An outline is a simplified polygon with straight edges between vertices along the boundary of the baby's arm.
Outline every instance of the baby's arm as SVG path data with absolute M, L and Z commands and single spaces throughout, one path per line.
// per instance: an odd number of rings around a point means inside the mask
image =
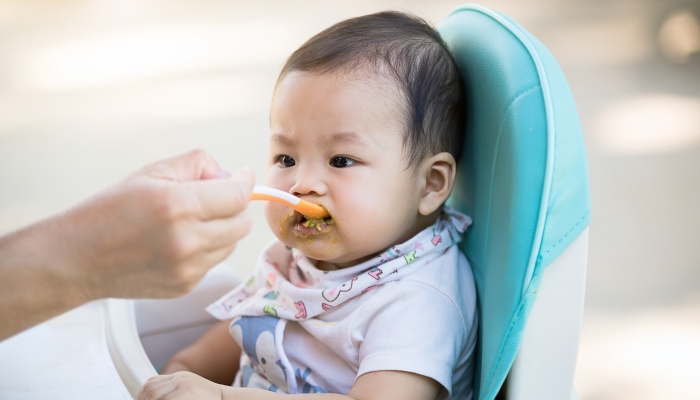
M 392 399 L 413 400 L 434 400 L 439 394 L 441 387 L 439 383 L 430 378 L 412 373 L 397 371 L 377 371 L 362 375 L 355 382 L 348 395 L 332 394 L 306 394 L 292 395 L 280 394 L 260 389 L 240 388 L 218 385 L 190 373 L 179 373 L 172 375 L 151 378 L 142 389 L 138 396 L 138 400 L 156 400 L 166 397 L 170 400 L 182 399 L 249 400 L 380 400 Z
M 428 377 L 408 372 L 398 371 L 376 371 L 361 375 L 355 382 L 348 395 L 351 399 L 360 400 L 397 399 L 416 400 L 432 400 L 436 399 L 442 387 L 438 382 Z
M 170 374 L 181 371 L 192 372 L 214 382 L 226 385 L 231 385 L 238 370 L 241 354 L 241 349 L 229 333 L 229 321 L 221 321 L 207 331 L 191 345 L 180 351 L 171 358 L 162 369 L 161 374 Z
M 233 388 L 222 388 L 222 400 L 306 400 L 382 400 L 391 399 L 414 400 L 436 400 L 441 387 L 439 383 L 432 379 L 421 375 L 399 371 L 375 371 L 360 376 L 355 382 L 347 396 L 336 394 L 315 394 L 281 395 L 273 392 L 257 389 Z

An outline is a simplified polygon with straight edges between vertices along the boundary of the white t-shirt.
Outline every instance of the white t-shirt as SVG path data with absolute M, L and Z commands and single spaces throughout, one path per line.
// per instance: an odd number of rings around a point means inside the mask
M 440 398 L 459 399 L 471 399 L 477 330 L 476 295 L 472 272 L 466 258 L 456 247 L 452 246 L 440 259 L 398 281 L 388 282 L 310 320 L 287 323 L 284 335 L 283 346 L 295 372 L 300 392 L 310 392 L 317 386 L 328 392 L 347 394 L 353 385 L 356 378 L 365 373 L 383 370 L 394 370 L 410 372 L 433 378 L 445 388 Z

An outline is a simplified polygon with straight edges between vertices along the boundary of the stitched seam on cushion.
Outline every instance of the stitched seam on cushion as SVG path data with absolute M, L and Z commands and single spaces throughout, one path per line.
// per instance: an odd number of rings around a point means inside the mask
M 505 342 L 509 338 L 516 321 L 518 320 L 524 308 L 525 303 L 523 301 L 520 305 L 516 314 L 516 318 L 512 320 L 508 330 L 505 337 Z M 493 380 L 500 364 L 502 357 L 503 353 L 503 349 L 501 349 L 495 365 L 493 370 L 489 379 L 490 382 L 493 382 Z
M 542 259 L 544 255 L 546 255 L 553 250 L 568 236 L 589 216 L 591 212 L 590 210 L 583 215 L 575 225 L 554 244 L 543 254 L 538 258 Z
M 562 238 L 545 253 L 546 254 L 552 250 L 567 236 L 579 225 L 583 222 L 590 213 L 590 210 L 589 210 Z M 524 308 L 525 303 L 521 303 L 515 318 L 513 319 L 505 337 L 505 342 L 509 338 L 516 321 L 518 320 Z M 501 349 L 492 374 L 489 380 L 492 381 L 500 364 L 502 357 L 503 353 L 503 349 Z M 538 258 L 541 259 L 542 255 Z M 540 271 L 536 274 L 539 275 Z
M 539 84 L 525 90 L 520 93 L 511 101 L 501 122 L 496 142 L 494 159 L 491 168 L 491 175 L 489 191 L 489 198 L 492 198 L 495 172 L 495 167 L 498 156 L 503 129 L 506 120 L 514 104 L 524 96 L 542 86 Z M 485 258 L 490 231 L 491 203 L 490 201 L 487 214 L 485 244 L 482 254 L 482 259 L 486 259 Z

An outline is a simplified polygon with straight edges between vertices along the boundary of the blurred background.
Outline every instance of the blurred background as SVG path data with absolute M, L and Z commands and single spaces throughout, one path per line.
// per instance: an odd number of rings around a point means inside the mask
M 463 1 L 441 0 L 422 1 L 356 0 L 349 2 L 309 1 L 58 0 L 0 1 L 0 235 L 64 209 L 146 163 L 199 147 L 208 151 L 229 171 L 250 164 L 263 182 L 268 130 L 268 108 L 277 74 L 287 56 L 312 35 L 342 19 L 388 9 L 408 10 L 436 24 Z M 581 116 L 589 160 L 593 208 L 586 304 L 576 383 L 581 399 L 699 399 L 700 366 L 700 183 L 700 1 L 681 0 L 651 1 L 555 0 L 505 1 L 483 0 L 479 3 L 508 14 L 541 40 L 558 59 L 568 79 Z M 261 205 L 253 203 L 254 229 L 229 260 L 242 276 L 252 270 L 259 249 L 273 238 L 264 221 Z

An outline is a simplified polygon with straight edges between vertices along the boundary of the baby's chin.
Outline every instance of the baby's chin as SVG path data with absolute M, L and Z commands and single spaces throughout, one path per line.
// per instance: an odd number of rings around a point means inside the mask
M 309 259 L 321 262 L 327 266 L 328 264 L 333 265 L 333 269 L 341 269 L 353 266 L 365 261 L 377 255 L 376 251 L 371 253 L 351 251 L 335 234 L 331 237 L 326 237 L 322 239 L 317 239 L 301 238 L 297 237 L 293 238 L 288 237 L 279 240 L 286 245 L 297 249 Z M 317 265 L 321 269 L 326 269 L 321 267 Z
M 295 248 L 299 250 L 306 256 L 313 259 L 327 261 L 337 258 L 342 252 L 338 237 L 333 231 L 326 233 L 321 233 L 306 235 L 293 232 L 288 232 L 285 236 L 278 235 L 278 239 L 287 246 Z
M 345 263 L 348 261 L 352 261 L 352 257 L 344 246 L 336 232 L 332 231 L 328 234 L 321 234 L 305 236 L 300 235 L 296 235 L 290 232 L 285 235 L 276 235 L 279 240 L 287 246 L 297 249 L 305 256 L 312 260 L 321 261 L 332 264 L 341 263 Z

